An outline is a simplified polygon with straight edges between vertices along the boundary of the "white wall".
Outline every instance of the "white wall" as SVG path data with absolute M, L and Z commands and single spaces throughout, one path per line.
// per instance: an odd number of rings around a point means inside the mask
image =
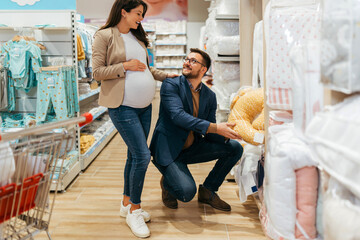
M 208 10 L 207 10 L 210 6 L 210 1 L 200 0 L 188 0 L 188 22 L 205 22 L 208 16 Z
M 188 53 L 190 48 L 200 48 L 199 44 L 200 34 L 200 28 L 203 26 L 205 26 L 205 22 L 188 22 L 187 27 L 187 49 L 187 53 Z
M 188 16 L 187 33 L 188 41 L 187 48 L 187 52 L 188 54 L 190 48 L 200 48 L 199 43 L 200 35 L 200 31 L 201 27 L 205 25 L 205 22 L 208 17 L 208 9 L 210 6 L 210 1 L 198 0 L 188 0 Z
M 110 12 L 112 6 L 114 2 L 114 0 L 77 0 L 77 12 L 85 16 L 85 18 L 92 18 L 107 19 L 108 16 Z

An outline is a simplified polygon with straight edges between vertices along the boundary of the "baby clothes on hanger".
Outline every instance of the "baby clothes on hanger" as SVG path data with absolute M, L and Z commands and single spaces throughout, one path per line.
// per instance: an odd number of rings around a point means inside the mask
M 35 118 L 35 114 L 31 113 L 27 114 L 23 114 L 19 113 L 15 114 L 6 113 L 2 113 L 1 116 L 3 120 L 0 127 L 4 129 L 17 128 L 24 128 L 32 126 L 36 124 Z
M 80 23 L 77 23 L 77 31 L 81 38 L 84 52 L 85 52 L 85 62 L 79 61 L 79 77 L 85 78 L 85 74 L 87 78 L 91 78 L 92 76 L 92 60 L 91 62 L 92 56 L 92 50 L 91 45 L 92 47 L 93 39 L 94 35 L 98 29 L 98 27 Z
M 0 111 L 2 111 L 7 110 L 8 106 L 8 83 L 7 72 L 5 68 L 0 64 Z
M 85 78 L 87 77 L 86 72 L 85 66 L 86 64 L 85 60 L 82 60 L 78 61 L 78 77 L 81 78 Z
M 77 50 L 78 66 L 78 70 L 79 78 L 85 78 L 87 77 L 85 67 L 85 56 L 84 47 L 83 49 L 84 44 L 81 36 L 78 33 L 77 38 Z
M 69 117 L 74 117 L 79 110 L 79 105 L 77 89 L 77 81 L 75 71 L 75 69 L 71 67 L 64 67 L 59 70 L 65 75 L 67 100 L 68 111 Z
M 23 39 L 19 39 L 18 41 L 11 40 L 3 44 L 0 49 L 0 56 L 4 56 L 4 67 L 7 73 L 3 73 L 3 79 L 6 74 L 7 82 L 7 86 L 2 85 L 2 90 L 6 89 L 7 101 L 7 111 L 15 111 L 15 88 L 20 89 L 26 92 L 37 85 L 35 73 L 40 71 L 41 64 L 41 51 L 34 41 L 27 41 Z M 4 93 L 2 95 L 2 99 L 6 98 Z M 4 110 L 1 106 L 0 109 Z
M 47 114 L 50 102 L 52 102 L 58 120 L 64 120 L 68 118 L 68 113 L 66 97 L 65 81 L 64 76 L 57 71 L 44 71 L 37 73 L 38 85 L 37 98 L 36 115 L 36 119 L 37 123 L 45 121 Z
M 79 61 L 81 60 L 85 60 L 85 54 L 83 46 L 84 45 L 81 37 L 78 33 L 77 35 L 77 56 Z
M 74 68 L 70 67 L 62 67 L 56 67 L 42 68 L 42 72 L 37 73 L 38 85 L 37 99 L 36 116 L 36 120 L 38 124 L 41 122 L 45 121 L 51 101 L 56 115 L 57 120 L 63 120 L 73 116 L 79 111 L 76 80 Z
M 41 51 L 39 47 L 30 41 L 26 41 L 23 39 L 21 39 L 17 42 L 13 41 L 9 41 L 3 45 L 1 51 L 0 49 L 0 54 L 5 55 L 5 66 L 10 72 L 9 76 L 14 80 L 14 86 L 18 89 L 22 89 L 26 92 L 36 85 L 35 73 L 40 71 L 41 63 Z
M 7 83 L 8 103 L 8 109 L 6 110 L 10 111 L 10 112 L 15 110 L 15 98 L 16 100 L 15 91 L 14 80 L 9 76 L 11 72 L 7 71 L 8 85 Z

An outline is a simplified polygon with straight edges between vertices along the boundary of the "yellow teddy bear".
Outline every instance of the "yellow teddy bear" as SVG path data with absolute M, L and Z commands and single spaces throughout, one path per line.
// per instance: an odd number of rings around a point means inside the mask
M 264 96 L 263 89 L 257 89 L 247 88 L 239 91 L 237 96 L 233 100 L 230 107 L 231 111 L 229 115 L 228 122 L 231 123 L 236 123 L 234 130 L 239 133 L 243 140 L 254 145 L 258 145 L 263 143 L 264 139 Z

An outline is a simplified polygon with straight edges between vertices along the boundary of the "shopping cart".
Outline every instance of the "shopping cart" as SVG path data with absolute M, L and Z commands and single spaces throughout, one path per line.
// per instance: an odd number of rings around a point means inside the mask
M 57 180 L 53 179 L 55 170 L 61 165 L 60 174 L 62 171 L 63 160 L 68 152 L 72 150 L 76 141 L 76 124 L 82 125 L 92 121 L 92 116 L 89 114 L 85 114 L 81 117 L 76 118 L 54 123 L 46 124 L 13 133 L 8 133 L 0 136 L 0 239 L 31 239 L 42 231 L 46 231 L 50 240 L 49 226 L 57 190 Z M 49 194 L 51 184 L 55 184 L 56 188 L 54 194 Z

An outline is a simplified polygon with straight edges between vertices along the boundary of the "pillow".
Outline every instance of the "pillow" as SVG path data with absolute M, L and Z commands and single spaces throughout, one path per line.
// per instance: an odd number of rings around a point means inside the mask
M 264 96 L 263 89 L 259 88 L 259 89 L 246 88 L 239 91 L 237 96 L 233 100 L 230 107 L 231 111 L 229 115 L 228 122 L 231 123 L 236 123 L 234 129 L 243 139 L 245 141 L 254 145 L 258 145 L 263 143 L 264 139 Z

